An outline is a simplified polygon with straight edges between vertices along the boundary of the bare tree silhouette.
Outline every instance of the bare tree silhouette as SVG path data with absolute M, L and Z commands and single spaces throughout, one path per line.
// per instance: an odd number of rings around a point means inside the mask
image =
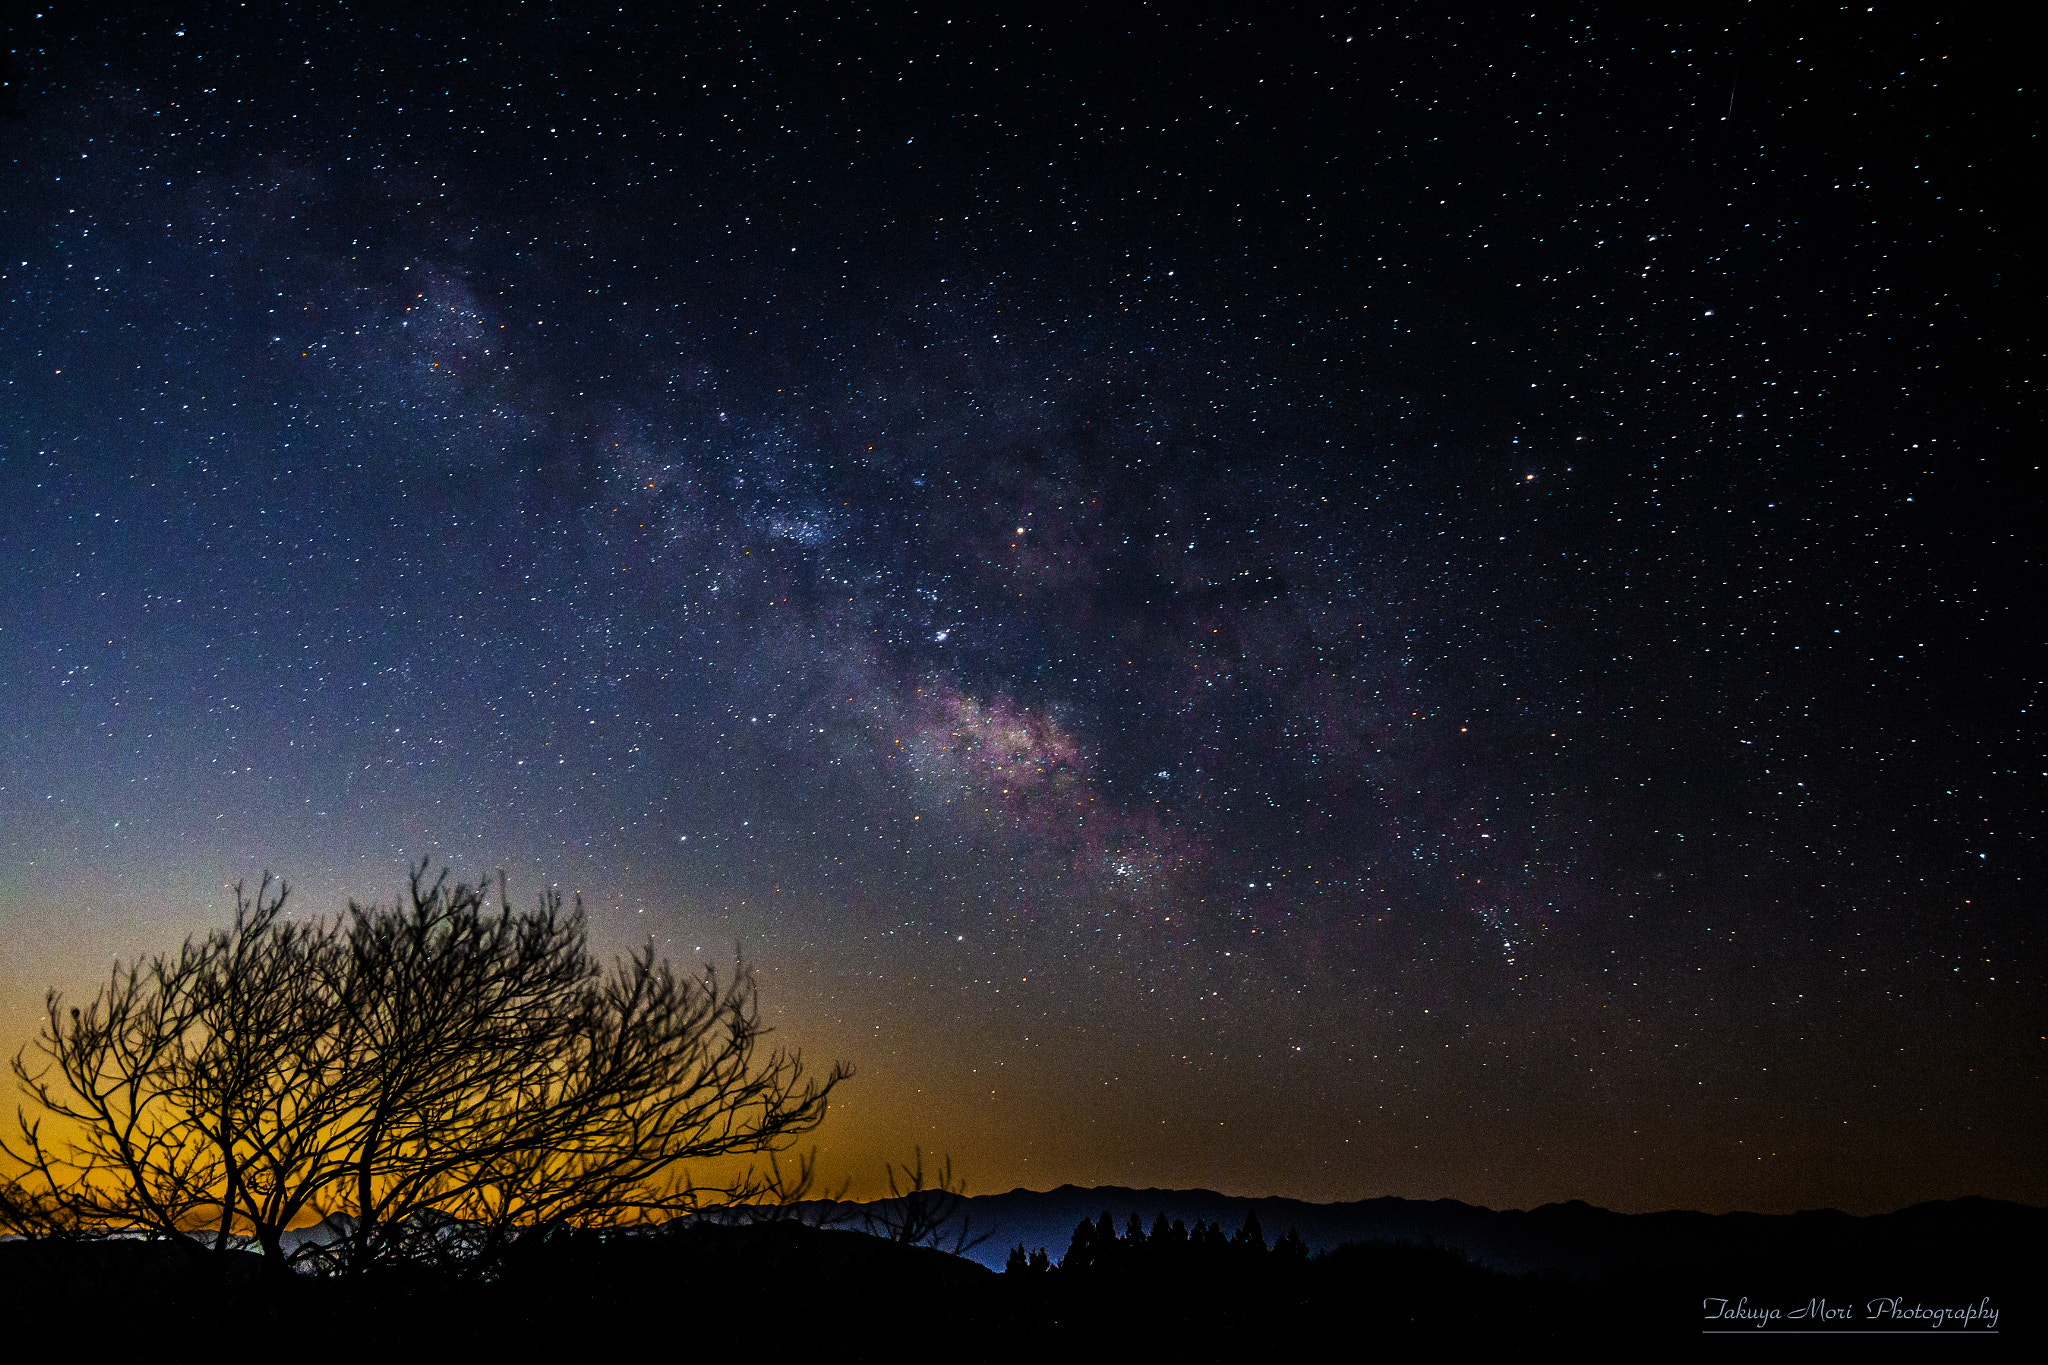
M 146 963 L 118 964 L 92 1003 L 70 1008 L 52 991 L 40 1037 L 14 1059 L 15 1074 L 34 1111 L 18 1110 L 18 1135 L 0 1146 L 23 1170 L 0 1191 L 0 1219 L 24 1232 L 121 1229 L 184 1239 L 201 1232 L 215 1250 L 252 1240 L 275 1266 L 310 1258 L 341 1272 L 392 1260 L 490 1264 L 515 1239 L 548 1225 L 619 1226 L 717 1205 L 799 1197 L 812 1178 L 808 1161 L 787 1176 L 771 1154 L 822 1121 L 830 1091 L 852 1073 L 844 1065 L 808 1080 L 798 1052 L 758 1050 L 766 1030 L 743 960 L 723 983 L 714 970 L 679 976 L 648 947 L 604 971 L 589 952 L 580 902 L 568 913 L 552 891 L 527 913 L 488 907 L 489 883 L 451 883 L 422 864 L 410 874 L 407 900 L 388 909 L 351 904 L 345 917 L 297 924 L 282 918 L 288 888 L 266 876 L 252 899 L 238 885 L 234 925 Z M 745 1152 L 770 1152 L 770 1163 L 718 1188 L 693 1186 L 684 1163 Z M 319 1216 L 330 1233 L 287 1250 L 286 1230 Z
M 816 1228 L 834 1228 L 852 1220 L 853 1212 L 845 1206 L 845 1197 L 851 1185 L 850 1177 L 829 1193 L 817 1192 L 817 1153 L 815 1147 L 799 1155 L 793 1167 L 784 1167 L 777 1152 L 767 1150 L 765 1167 L 749 1167 L 735 1185 L 745 1196 L 715 1212 L 718 1221 L 730 1224 L 797 1222 Z
M 964 1208 L 966 1180 L 954 1178 L 950 1157 L 945 1157 L 939 1169 L 928 1176 L 923 1165 L 921 1150 L 914 1147 L 912 1164 L 886 1166 L 891 1198 L 865 1206 L 862 1217 L 867 1232 L 902 1245 L 926 1246 L 960 1256 L 988 1239 L 989 1233 L 974 1235 Z

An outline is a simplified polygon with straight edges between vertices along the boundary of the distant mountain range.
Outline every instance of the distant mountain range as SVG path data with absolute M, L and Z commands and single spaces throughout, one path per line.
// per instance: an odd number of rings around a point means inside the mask
M 1160 1215 L 1189 1227 L 1212 1222 L 1233 1235 L 1255 1216 L 1266 1245 L 1294 1230 L 1312 1254 L 1348 1245 L 1436 1246 L 1456 1251 L 1478 1266 L 1509 1275 L 1552 1273 L 1581 1278 L 1773 1265 L 1820 1267 L 1939 1266 L 1966 1273 L 1969 1266 L 2042 1267 L 2048 1243 L 2048 1209 L 1982 1198 L 1927 1202 L 1885 1215 L 1857 1216 L 1830 1209 L 1783 1215 L 1678 1211 L 1624 1215 L 1576 1200 L 1525 1210 L 1498 1211 L 1449 1199 L 1424 1201 L 1389 1198 L 1321 1204 L 1277 1197 L 1247 1198 L 1210 1191 L 1061 1186 L 1046 1193 L 1024 1189 L 959 1199 L 947 1243 L 963 1230 L 974 1243 L 961 1254 L 970 1262 L 1001 1272 L 1012 1248 L 1044 1249 L 1055 1266 L 1066 1253 L 1079 1222 L 1109 1216 L 1121 1237 L 1134 1215 L 1149 1233 Z M 866 1203 L 806 1203 L 791 1210 L 797 1222 L 855 1230 L 886 1219 L 895 1200 Z M 343 1215 L 283 1235 L 287 1254 L 344 1237 L 353 1221 Z
M 72 1352 L 84 1322 L 100 1347 L 147 1349 L 163 1340 L 213 1340 L 226 1324 L 268 1322 L 282 1341 L 346 1328 L 352 1344 L 410 1359 L 466 1355 L 587 1359 L 673 1350 L 682 1331 L 696 1350 L 831 1349 L 855 1354 L 1002 1360 L 1215 1359 L 1254 1352 L 1314 1356 L 1338 1340 L 1346 1351 L 1575 1350 L 1606 1341 L 1635 1355 L 1684 1356 L 1724 1332 L 1959 1332 L 2035 1341 L 2048 1210 L 1980 1198 L 1930 1203 L 1886 1215 L 1620 1214 L 1575 1202 L 1504 1213 L 1453 1201 L 1372 1200 L 1330 1205 L 1194 1191 L 1067 1186 L 961 1200 L 970 1235 L 988 1234 L 967 1260 L 862 1234 L 860 1226 L 901 1226 L 900 1207 L 819 1203 L 784 1211 L 841 1226 L 689 1219 L 623 1236 L 567 1230 L 517 1246 L 485 1276 L 458 1276 L 432 1266 L 389 1266 L 352 1277 L 272 1274 L 246 1250 L 215 1258 L 172 1243 L 135 1240 L 0 1242 L 0 1288 L 25 1307 L 10 1322 L 10 1345 Z M 1057 1273 L 992 1274 L 1018 1244 L 1061 1261 L 1077 1225 L 1108 1214 L 1119 1235 Z M 1159 1214 L 1233 1234 L 1254 1216 L 1269 1247 L 1294 1230 L 1305 1245 L 1262 1255 L 1218 1237 L 1150 1239 Z M 346 1228 L 302 1229 L 293 1241 L 330 1241 Z M 1141 1247 L 1123 1234 L 1134 1214 L 1149 1234 Z
M 974 1236 L 989 1235 L 967 1255 L 998 1270 L 1013 1246 L 1044 1247 L 1057 1264 L 1081 1219 L 1109 1213 L 1120 1232 L 1135 1213 L 1149 1231 L 1156 1217 L 1216 1223 L 1232 1234 L 1254 1213 L 1269 1244 L 1292 1227 L 1314 1252 L 1350 1243 L 1432 1243 L 1457 1250 L 1481 1265 L 1510 1274 L 1545 1271 L 1594 1276 L 1624 1270 L 1701 1268 L 1766 1259 L 1828 1264 L 1999 1258 L 2010 1264 L 2039 1260 L 2048 1240 L 2048 1209 L 1980 1198 L 1925 1203 L 1885 1215 L 1855 1216 L 1832 1210 L 1775 1215 L 1678 1211 L 1623 1215 L 1575 1200 L 1524 1211 L 1497 1211 L 1452 1200 L 1418 1201 L 1391 1197 L 1325 1205 L 1275 1197 L 1241 1198 L 1208 1191 L 1063 1186 L 1048 1192 L 1025 1190 L 967 1198 L 959 1203 Z

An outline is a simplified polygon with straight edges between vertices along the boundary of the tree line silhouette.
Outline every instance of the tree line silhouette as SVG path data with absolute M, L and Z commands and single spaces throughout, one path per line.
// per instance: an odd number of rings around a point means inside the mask
M 1293 1227 L 1269 1248 L 1255 1212 L 1251 1212 L 1235 1234 L 1226 1234 L 1220 1222 L 1196 1220 L 1192 1228 L 1159 1212 L 1148 1234 L 1139 1215 L 1133 1212 L 1120 1236 L 1111 1213 L 1104 1211 L 1096 1221 L 1081 1219 L 1057 1268 L 1043 1246 L 1028 1253 L 1021 1243 L 1009 1251 L 1006 1273 L 1025 1275 L 1059 1272 L 1071 1276 L 1102 1276 L 1153 1273 L 1180 1276 L 1199 1271 L 1238 1273 L 1263 1267 L 1285 1270 L 1306 1265 L 1310 1252 Z
M 1270 1242 L 1254 1210 L 1234 1232 L 1219 1221 L 1169 1219 L 1161 1210 L 1149 1227 L 1133 1212 L 1121 1229 L 1107 1210 L 1098 1219 L 1081 1219 L 1056 1263 L 1047 1248 L 1012 1247 L 990 1298 L 991 1313 L 1013 1340 L 1034 1340 L 1040 1349 L 1098 1357 L 1128 1351 L 1205 1358 L 1245 1349 L 1325 1349 L 1327 1342 L 1360 1343 L 1359 1322 L 1372 1322 L 1371 1341 L 1380 1348 L 1424 1347 L 1444 1340 L 1504 1342 L 1549 1336 L 1557 1318 L 1543 1300 L 1558 1295 L 1560 1285 L 1504 1275 L 1480 1265 L 1456 1249 L 1426 1243 L 1350 1245 L 1312 1253 L 1295 1227 Z

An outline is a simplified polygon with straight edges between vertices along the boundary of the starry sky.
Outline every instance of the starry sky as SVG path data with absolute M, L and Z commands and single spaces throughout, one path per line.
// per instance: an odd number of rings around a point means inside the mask
M 857 1068 L 816 1137 L 822 1169 L 867 1194 L 913 1145 L 950 1154 L 974 1191 L 1108 1182 L 1327 1199 L 1448 1196 L 1504 1208 L 1578 1197 L 1614 1208 L 1879 1209 L 1969 1193 L 2045 1202 L 2036 250 L 2023 198 L 2039 107 L 2003 36 L 1938 8 L 1741 6 L 1672 23 L 1625 6 L 1128 7 L 1077 20 L 1042 8 L 192 5 L 46 6 L 13 26 L 0 151 L 0 1015 L 11 1050 L 33 1034 L 47 987 L 88 992 L 110 963 L 224 922 L 231 883 L 275 869 L 307 915 L 394 895 L 419 858 L 582 896 L 607 953 L 649 940 L 678 963 L 752 961 L 779 1040 Z

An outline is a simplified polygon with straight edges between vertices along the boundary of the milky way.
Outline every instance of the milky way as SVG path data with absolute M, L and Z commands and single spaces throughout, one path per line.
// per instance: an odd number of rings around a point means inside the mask
M 46 16 L 16 31 L 0 225 L 1 717 L 1 1017 L 25 1040 L 50 984 L 79 991 L 108 963 L 220 919 L 227 884 L 275 868 L 309 914 L 389 894 L 420 857 L 582 892 L 606 941 L 722 960 L 742 941 L 787 1039 L 860 1070 L 818 1138 L 828 1165 L 866 1182 L 914 1143 L 949 1151 L 980 1188 L 1112 1181 L 1314 1196 L 1449 1195 L 1503 1206 L 1578 1196 L 1619 1207 L 1875 1207 L 1970 1192 L 2041 1200 L 2037 648 L 2019 361 L 2017 103 L 1988 38 L 1869 17 L 1688 27 L 1577 11 L 1511 22 L 1408 15 L 1050 27 L 1024 16 L 636 19 L 579 10 L 404 17 L 205 7 L 101 22 Z

